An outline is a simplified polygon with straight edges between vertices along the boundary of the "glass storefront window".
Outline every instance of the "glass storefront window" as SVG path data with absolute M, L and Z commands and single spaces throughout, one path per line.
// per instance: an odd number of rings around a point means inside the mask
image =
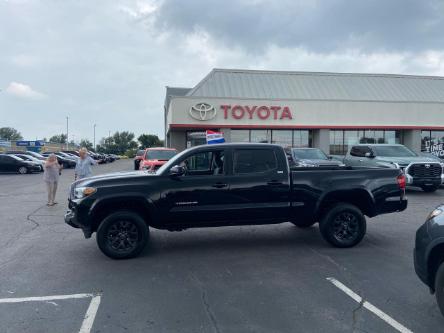
M 310 147 L 312 146 L 312 142 L 311 131 L 307 130 L 294 130 L 293 133 L 293 147 Z
M 270 143 L 271 141 L 271 130 L 251 130 L 250 133 L 250 142 L 263 143 Z
M 194 132 L 190 132 L 190 131 L 186 133 L 187 147 L 187 148 L 199 145 L 203 145 L 206 144 L 206 132 L 204 131 Z
M 424 130 L 421 133 L 421 150 L 435 155 L 444 158 L 444 131 Z
M 250 131 L 248 130 L 233 130 L 232 128 L 231 133 L 231 142 L 249 142 L 250 140 Z
M 376 144 L 380 144 L 389 143 L 393 144 L 397 143 L 401 143 L 401 132 L 394 130 L 330 130 L 330 154 L 337 155 L 344 155 L 347 153 L 349 146 L 361 143 Z
M 291 147 L 293 144 L 293 134 L 292 130 L 272 130 L 272 143 L 282 145 L 280 146 L 287 147 Z

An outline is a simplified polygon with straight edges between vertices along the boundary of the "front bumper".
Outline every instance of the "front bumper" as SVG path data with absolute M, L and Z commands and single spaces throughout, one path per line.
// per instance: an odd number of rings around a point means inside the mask
M 421 187 L 422 186 L 439 186 L 444 183 L 444 174 L 443 176 L 442 174 L 440 178 L 423 178 L 413 177 L 409 174 L 405 174 L 406 178 L 407 185 L 417 186 Z
M 90 228 L 86 226 L 81 224 L 77 218 L 77 214 L 74 206 L 73 208 L 70 202 L 70 207 L 67 211 L 64 216 L 64 219 L 65 223 L 74 228 L 79 228 L 83 231 L 85 238 L 90 238 L 92 234 L 92 232 Z

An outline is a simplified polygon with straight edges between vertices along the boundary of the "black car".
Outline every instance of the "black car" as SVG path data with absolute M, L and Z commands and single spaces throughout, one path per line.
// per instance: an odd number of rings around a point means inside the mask
M 46 161 L 46 157 L 36 152 L 30 151 L 21 151 L 17 150 L 15 151 L 7 151 L 6 154 L 22 154 L 31 156 L 40 160 Z
M 26 161 L 12 154 L 0 154 L 0 172 L 8 172 L 24 174 L 29 173 L 42 171 L 40 165 L 29 161 Z
M 278 145 L 260 144 L 219 144 L 196 146 L 175 156 L 154 173 L 140 172 L 117 173 L 87 178 L 73 183 L 70 190 L 69 210 L 65 216 L 65 222 L 74 227 L 81 228 L 88 239 L 96 231 L 98 246 L 105 254 L 113 258 L 132 258 L 141 252 L 148 240 L 149 227 L 176 231 L 199 227 L 216 227 L 234 225 L 251 225 L 290 222 L 299 227 L 306 228 L 318 222 L 322 237 L 334 247 L 351 247 L 357 245 L 363 238 L 366 232 L 366 216 L 373 217 L 382 214 L 405 210 L 407 203 L 405 192 L 405 177 L 399 169 L 312 168 L 300 168 L 290 171 L 284 149 Z
M 76 161 L 73 159 L 69 159 L 57 153 L 51 152 L 45 152 L 41 154 L 46 157 L 47 157 L 52 154 L 55 154 L 59 164 L 63 166 L 63 168 L 67 169 L 70 168 L 74 168 L 76 165 Z
M 415 270 L 418 276 L 430 289 L 430 291 L 436 295 L 436 299 L 441 312 L 444 316 L 444 205 L 441 205 L 431 212 L 427 218 L 425 223 L 417 230 L 416 237 L 414 255 L 414 260 Z

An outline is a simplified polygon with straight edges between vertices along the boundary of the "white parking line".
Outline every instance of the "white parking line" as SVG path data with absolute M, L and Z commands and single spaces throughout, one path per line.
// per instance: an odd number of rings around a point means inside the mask
M 83 319 L 82 325 L 78 333 L 90 333 L 100 304 L 101 298 L 101 294 L 85 293 L 80 294 L 62 295 L 43 296 L 37 297 L 8 298 L 0 299 L 0 304 L 11 303 L 39 302 L 45 302 L 59 300 L 79 299 L 86 298 L 91 298 L 91 302 Z
M 101 299 L 101 295 L 97 295 L 92 298 L 92 299 L 89 306 L 84 318 L 82 325 L 79 331 L 79 333 L 88 333 L 91 331 L 100 303 Z
M 362 304 L 362 306 L 377 316 L 398 331 L 402 333 L 414 333 L 410 330 L 385 313 L 370 303 L 366 301 L 360 296 L 354 292 L 346 286 L 334 278 L 328 277 L 326 279 L 358 303 Z

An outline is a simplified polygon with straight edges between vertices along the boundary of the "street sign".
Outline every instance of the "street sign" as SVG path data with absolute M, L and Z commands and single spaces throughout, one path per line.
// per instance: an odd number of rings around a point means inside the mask
M 42 140 L 38 140 L 34 141 L 16 141 L 16 146 L 34 147 L 39 147 L 44 146 L 44 141 Z

